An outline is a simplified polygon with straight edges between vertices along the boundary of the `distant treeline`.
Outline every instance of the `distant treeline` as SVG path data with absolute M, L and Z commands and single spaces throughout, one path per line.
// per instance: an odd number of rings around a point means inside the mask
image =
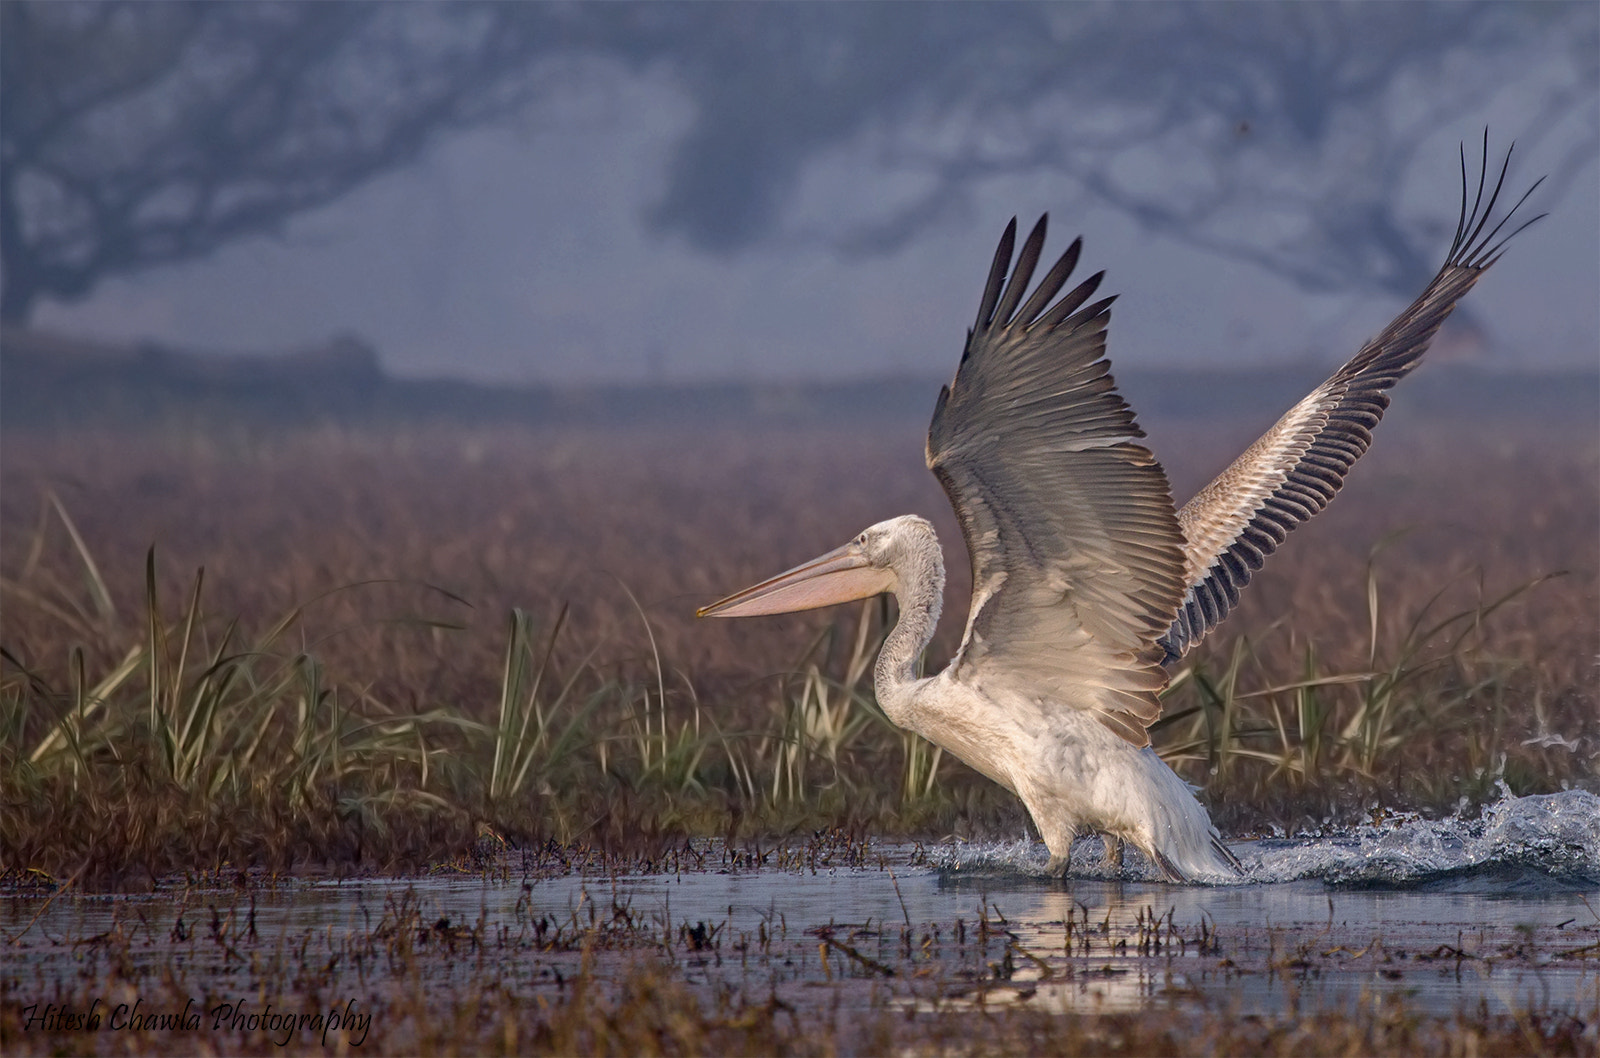
M 275 355 L 217 355 L 177 350 L 151 343 L 113 346 L 9 327 L 0 333 L 0 426 L 11 430 L 219 423 L 286 426 L 329 422 L 367 426 L 417 423 L 612 427 L 695 425 L 766 427 L 830 426 L 867 419 L 880 422 L 928 419 L 942 378 L 907 376 L 835 382 L 667 382 L 573 386 L 495 385 L 457 380 L 396 378 L 384 371 L 376 351 L 357 338 L 341 337 L 315 348 Z M 1402 400 L 1423 413 L 1447 416 L 1526 417 L 1567 422 L 1600 422 L 1600 369 L 1520 372 L 1446 363 L 1425 365 L 1402 388 Z M 1115 370 L 1121 389 L 1137 411 L 1153 418 L 1205 418 L 1289 407 L 1326 376 L 1327 367 L 1302 363 L 1274 368 L 1163 369 L 1130 367 Z

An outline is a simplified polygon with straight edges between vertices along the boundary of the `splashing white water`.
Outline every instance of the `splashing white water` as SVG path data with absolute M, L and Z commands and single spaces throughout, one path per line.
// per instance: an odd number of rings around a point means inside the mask
M 1498 867 L 1520 868 L 1558 880 L 1600 879 L 1600 797 L 1582 790 L 1517 798 L 1503 789 L 1502 796 L 1471 820 L 1458 814 L 1435 821 L 1411 814 L 1321 838 L 1253 843 L 1241 850 L 1250 881 L 1273 882 L 1314 876 L 1342 884 L 1410 884 L 1438 877 Z
M 1317 877 L 1337 885 L 1406 886 L 1437 880 L 1506 870 L 1517 875 L 1519 887 L 1537 886 L 1543 878 L 1551 885 L 1600 884 L 1600 796 L 1580 790 L 1518 798 L 1502 787 L 1501 797 L 1471 819 L 1460 813 L 1433 821 L 1414 814 L 1395 815 L 1381 822 L 1317 835 L 1231 844 L 1244 868 L 1243 884 L 1285 882 Z M 980 874 L 1005 873 L 1044 876 L 1047 855 L 1042 845 L 1025 839 L 1012 842 L 947 845 L 932 854 L 933 865 L 944 871 Z M 1121 870 L 1105 862 L 1099 840 L 1082 839 L 1072 848 L 1071 877 L 1155 880 L 1158 876 L 1138 853 L 1128 848 Z

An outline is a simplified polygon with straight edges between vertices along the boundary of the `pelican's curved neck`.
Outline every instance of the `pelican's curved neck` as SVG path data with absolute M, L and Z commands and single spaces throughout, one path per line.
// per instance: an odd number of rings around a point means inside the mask
M 907 517 L 897 535 L 890 565 L 896 576 L 895 594 L 899 609 L 898 621 L 886 638 L 876 663 L 874 675 L 877 700 L 892 722 L 904 726 L 918 679 L 918 664 L 922 653 L 933 636 L 941 612 L 945 573 L 940 545 L 931 525 L 921 518 Z

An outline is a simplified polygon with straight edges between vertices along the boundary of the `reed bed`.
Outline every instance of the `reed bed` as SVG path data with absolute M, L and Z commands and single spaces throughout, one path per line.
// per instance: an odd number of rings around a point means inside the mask
M 746 622 L 694 622 L 694 607 L 837 544 L 872 521 L 913 510 L 932 517 L 947 547 L 950 612 L 928 655 L 933 668 L 954 651 L 969 578 L 953 516 L 920 461 L 916 423 L 873 428 L 714 433 L 456 427 L 8 434 L 0 462 L 0 574 L 5 594 L 0 621 L 0 857 L 7 869 L 127 888 L 175 871 L 408 869 L 485 849 L 548 842 L 651 857 L 693 835 L 745 840 L 833 829 L 876 835 L 1014 837 L 1029 825 L 1016 800 L 925 743 L 887 724 L 871 698 L 871 659 L 891 615 L 888 603 Z M 1518 794 L 1597 784 L 1600 632 L 1600 452 L 1590 426 L 1420 420 L 1388 426 L 1338 502 L 1275 555 L 1222 633 L 1189 656 L 1170 689 L 1157 747 L 1200 786 L 1225 832 L 1319 827 L 1393 809 L 1454 810 L 1507 786 Z M 1152 431 L 1182 496 L 1221 466 L 1235 440 L 1198 421 Z

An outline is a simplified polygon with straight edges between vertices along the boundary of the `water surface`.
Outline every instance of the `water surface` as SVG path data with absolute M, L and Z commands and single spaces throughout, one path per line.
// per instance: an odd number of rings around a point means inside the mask
M 551 870 L 514 851 L 484 869 L 400 879 L 264 882 L 219 888 L 173 885 L 145 895 L 11 893 L 0 898 L 0 929 L 13 944 L 3 982 L 8 1002 L 44 997 L 83 1004 L 107 988 L 154 988 L 197 997 L 393 992 L 409 988 L 458 996 L 491 987 L 523 998 L 557 997 L 580 975 L 615 985 L 647 961 L 671 963 L 692 985 L 720 993 L 770 994 L 792 1004 L 892 1005 L 949 1011 L 1011 1003 L 1064 1012 L 1212 1009 L 1271 1015 L 1400 1000 L 1436 1013 L 1552 1011 L 1596 1022 L 1600 1010 L 1600 797 L 1570 792 L 1546 797 L 1504 798 L 1476 818 L 1429 821 L 1407 816 L 1348 831 L 1235 844 L 1247 877 L 1235 885 L 1173 886 L 1149 879 L 1136 855 L 1117 873 L 1102 865 L 1097 841 L 1080 841 L 1067 879 L 1044 876 L 1045 850 L 1035 843 L 868 845 L 788 857 L 700 845 L 670 871 Z

